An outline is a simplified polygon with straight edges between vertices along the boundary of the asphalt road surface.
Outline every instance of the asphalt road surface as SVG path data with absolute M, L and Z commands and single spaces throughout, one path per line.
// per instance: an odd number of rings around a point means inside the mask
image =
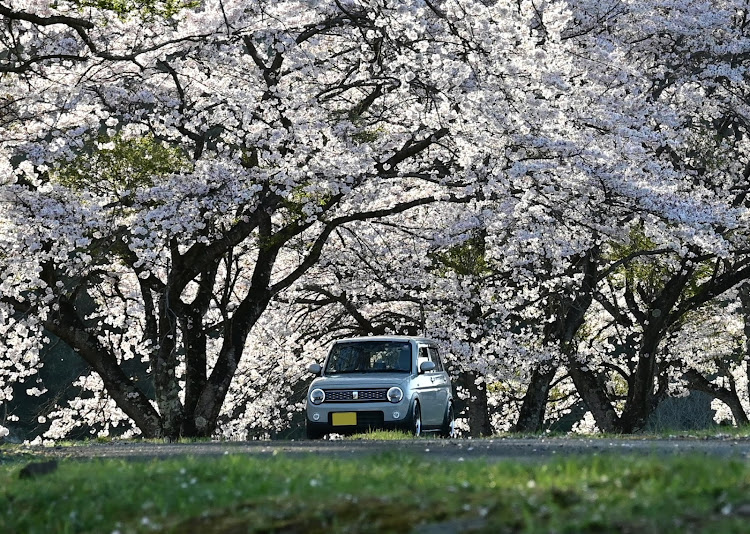
M 355 458 L 392 452 L 407 452 L 430 459 L 453 461 L 480 459 L 492 461 L 512 460 L 519 461 L 536 461 L 560 456 L 629 455 L 672 455 L 693 454 L 747 460 L 750 456 L 750 440 L 726 437 L 707 439 L 658 439 L 508 438 L 470 440 L 466 439 L 421 439 L 394 441 L 345 440 L 328 440 L 172 443 L 117 442 L 88 444 L 84 446 L 61 446 L 31 449 L 46 456 L 74 458 L 120 458 L 145 459 L 187 456 L 216 456 L 228 454 L 240 454 L 256 456 L 268 456 L 282 454 L 286 456 L 309 455 L 332 456 L 340 458 Z

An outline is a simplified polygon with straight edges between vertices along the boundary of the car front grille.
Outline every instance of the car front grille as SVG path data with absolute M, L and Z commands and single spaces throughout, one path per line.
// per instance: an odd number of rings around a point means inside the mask
M 349 389 L 345 390 L 325 390 L 325 402 L 382 402 L 387 401 L 387 389 L 370 389 L 354 390 Z

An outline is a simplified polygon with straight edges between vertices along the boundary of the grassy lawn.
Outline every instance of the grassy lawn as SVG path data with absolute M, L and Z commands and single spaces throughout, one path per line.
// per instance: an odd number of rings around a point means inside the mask
M 418 525 L 420 532 L 633 532 L 644 533 L 746 532 L 750 514 L 750 465 L 740 461 L 701 457 L 669 458 L 606 455 L 587 458 L 559 458 L 537 463 L 430 460 L 395 452 L 354 460 L 337 460 L 314 457 L 254 457 L 231 455 L 215 458 L 191 458 L 145 461 L 109 460 L 81 461 L 61 460 L 53 473 L 21 479 L 18 472 L 31 460 L 14 449 L 0 447 L 0 533 L 90 532 L 94 533 L 171 532 L 237 533 L 242 532 L 409 532 Z

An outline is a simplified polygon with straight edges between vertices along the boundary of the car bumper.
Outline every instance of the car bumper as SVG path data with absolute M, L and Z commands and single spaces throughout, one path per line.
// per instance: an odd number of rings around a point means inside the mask
M 339 433 L 343 434 L 360 432 L 372 429 L 409 429 L 411 425 L 409 410 L 409 404 L 405 402 L 394 404 L 384 404 L 380 403 L 376 405 L 350 404 L 325 404 L 312 407 L 308 406 L 306 420 L 309 429 L 321 434 L 326 433 Z
M 410 421 L 383 421 L 377 424 L 338 425 L 335 426 L 329 423 L 314 422 L 307 420 L 307 426 L 308 430 L 321 435 L 326 434 L 345 434 L 362 433 L 374 430 L 411 430 L 411 425 Z

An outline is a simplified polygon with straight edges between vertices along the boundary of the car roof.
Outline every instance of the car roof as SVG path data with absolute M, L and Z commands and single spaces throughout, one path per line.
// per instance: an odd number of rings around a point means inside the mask
M 350 343 L 374 341 L 413 341 L 417 343 L 436 345 L 436 341 L 429 338 L 418 336 L 414 336 L 392 335 L 384 336 L 365 336 L 345 338 L 335 340 L 334 343 Z

